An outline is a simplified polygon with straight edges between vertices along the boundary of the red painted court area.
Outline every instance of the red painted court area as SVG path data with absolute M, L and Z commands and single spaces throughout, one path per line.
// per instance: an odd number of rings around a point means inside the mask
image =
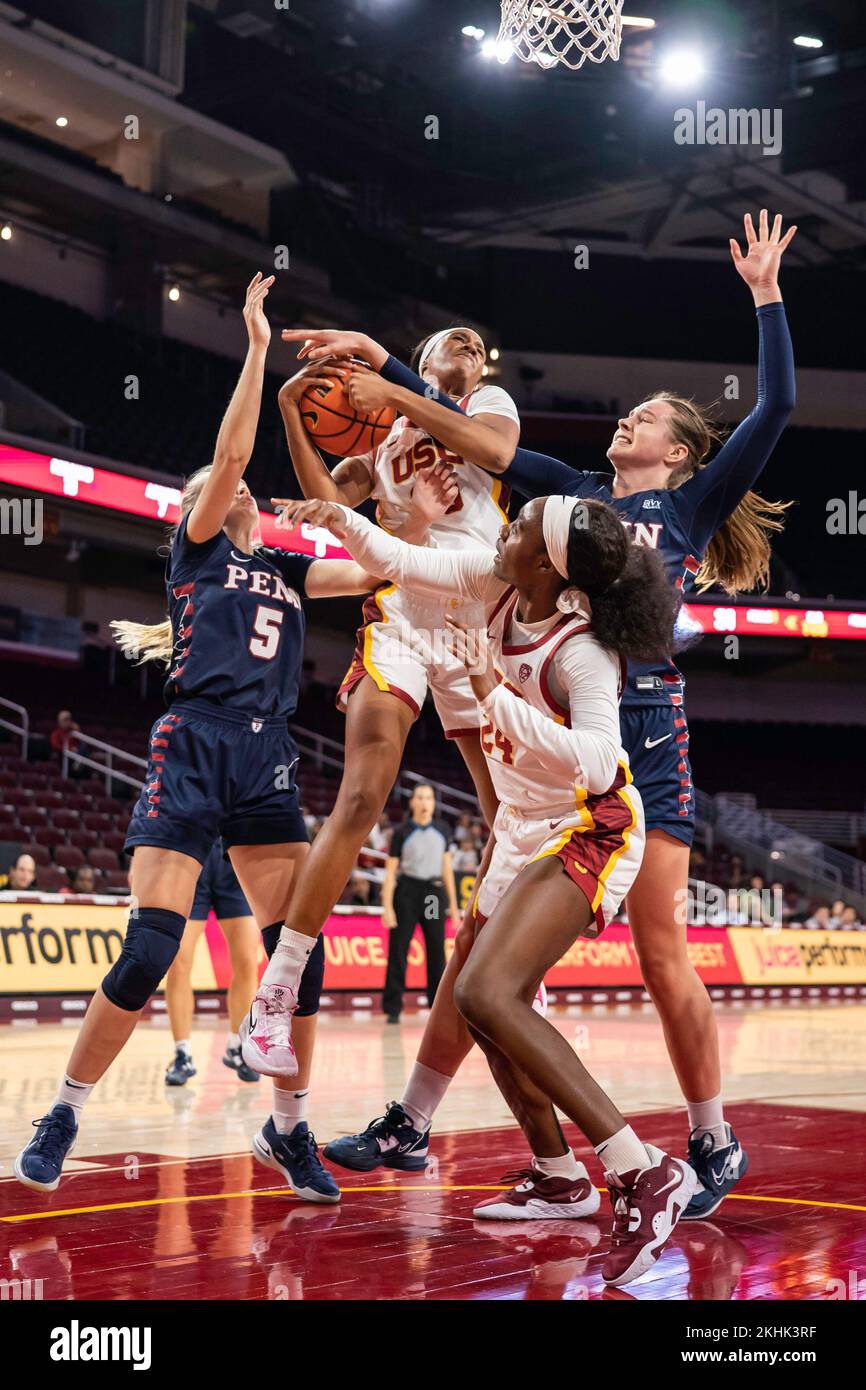
M 710 1221 L 681 1224 L 654 1270 L 626 1290 L 605 1290 L 600 1273 L 610 1223 L 606 1200 L 596 1220 L 498 1223 L 474 1221 L 471 1208 L 527 1158 L 519 1134 L 513 1128 L 451 1134 L 434 1140 L 427 1175 L 337 1174 L 345 1187 L 340 1207 L 318 1207 L 296 1201 L 247 1153 L 186 1160 L 77 1153 L 75 1157 L 100 1164 L 98 1170 L 73 1174 L 46 1200 L 9 1179 L 0 1183 L 0 1279 L 43 1281 L 38 1295 L 47 1300 L 161 1299 L 262 1300 L 501 1299 L 776 1300 L 857 1297 L 857 1280 L 866 1270 L 866 1182 L 861 1159 L 864 1116 L 843 1110 L 811 1109 L 751 1102 L 729 1107 L 730 1120 L 750 1153 L 750 1174 Z M 681 1113 L 665 1110 L 636 1120 L 643 1138 L 676 1151 L 681 1137 Z M 598 1165 L 572 1130 L 567 1137 L 598 1181 Z

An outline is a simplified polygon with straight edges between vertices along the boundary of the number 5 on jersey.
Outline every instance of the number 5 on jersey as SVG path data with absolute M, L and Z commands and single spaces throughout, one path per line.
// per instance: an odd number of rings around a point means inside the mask
M 253 631 L 256 635 L 250 637 L 248 647 L 252 656 L 264 660 L 273 660 L 277 653 L 280 641 L 284 610 L 258 605 L 253 625 Z
M 514 762 L 514 750 L 512 742 L 499 730 L 494 727 L 492 723 L 488 722 L 482 725 L 480 731 L 480 738 L 482 749 L 486 756 L 492 758 L 499 755 L 501 760 L 505 765 L 512 766 Z

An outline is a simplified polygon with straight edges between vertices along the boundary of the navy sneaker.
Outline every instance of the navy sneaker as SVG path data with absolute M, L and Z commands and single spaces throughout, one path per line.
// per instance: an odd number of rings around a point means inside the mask
M 748 1170 L 748 1156 L 737 1140 L 730 1125 L 726 1125 L 728 1144 L 717 1148 L 713 1137 L 705 1131 L 697 1137 L 697 1131 L 693 1131 L 688 1142 L 688 1162 L 698 1175 L 701 1186 L 691 1199 L 682 1216 L 681 1220 L 700 1220 L 710 1216 Z
M 191 1055 L 181 1049 L 177 1049 L 173 1061 L 166 1070 L 165 1079 L 165 1084 L 169 1086 L 183 1086 L 190 1079 L 197 1074 L 197 1070 L 193 1064 Z
M 253 1083 L 259 1082 L 260 1074 L 247 1065 L 243 1057 L 240 1045 L 235 1047 L 227 1046 L 222 1061 L 225 1066 L 235 1071 L 239 1079 L 244 1082 Z
M 341 1191 L 333 1177 L 321 1162 L 314 1137 L 304 1121 L 300 1121 L 289 1134 L 279 1133 L 270 1117 L 253 1139 L 253 1152 L 260 1163 L 281 1173 L 296 1195 L 306 1201 L 318 1203 L 338 1203 L 341 1199 Z
M 64 1161 L 74 1147 L 77 1134 L 77 1125 L 72 1107 L 59 1103 L 54 1105 L 49 1114 L 32 1123 L 38 1132 L 15 1159 L 13 1167 L 14 1173 L 21 1183 L 35 1190 L 54 1191 L 58 1186 Z
M 399 1103 L 393 1102 L 387 1108 L 385 1115 L 372 1121 L 363 1132 L 334 1140 L 325 1146 L 324 1153 L 329 1160 L 354 1171 L 370 1172 L 382 1166 L 405 1171 L 418 1171 L 426 1168 L 430 1129 L 422 1133 L 415 1129 L 410 1118 Z

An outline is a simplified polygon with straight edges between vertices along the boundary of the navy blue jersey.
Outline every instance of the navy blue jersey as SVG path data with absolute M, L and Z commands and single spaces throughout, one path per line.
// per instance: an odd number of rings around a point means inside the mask
M 175 647 L 164 692 L 168 703 L 186 699 L 201 699 L 261 718 L 290 717 L 296 710 L 305 630 L 301 598 L 312 557 L 272 548 L 259 548 L 251 556 L 236 549 L 223 530 L 201 545 L 188 540 L 186 517 L 178 528 L 167 565 L 166 584 Z
M 648 545 L 661 552 L 671 581 L 685 593 L 692 586 L 711 538 L 755 483 L 780 436 L 795 403 L 793 351 L 783 304 L 776 303 L 758 308 L 759 335 L 758 396 L 754 409 L 730 436 L 711 462 L 676 489 L 640 491 L 625 497 L 612 497 L 610 474 L 576 470 L 559 460 L 518 447 L 511 465 L 502 475 L 515 491 L 528 498 L 551 495 L 592 497 L 606 502 L 618 512 L 636 544 Z M 629 679 L 623 697 L 623 704 L 681 704 L 683 677 L 671 661 L 650 665 L 629 664 Z M 381 373 L 391 380 L 424 395 L 431 387 L 391 357 Z M 443 392 L 433 397 L 447 407 L 457 408 Z

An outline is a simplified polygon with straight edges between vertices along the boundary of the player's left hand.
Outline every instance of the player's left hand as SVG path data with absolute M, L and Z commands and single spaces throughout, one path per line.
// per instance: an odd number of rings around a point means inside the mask
M 781 258 L 797 231 L 796 225 L 791 227 L 782 237 L 782 214 L 777 214 L 770 229 L 767 209 L 761 209 L 757 234 L 750 214 L 745 214 L 744 223 L 748 251 L 744 257 L 737 241 L 732 238 L 729 245 L 736 270 L 754 292 L 776 290 Z
M 412 507 L 428 525 L 442 518 L 460 497 L 457 469 L 441 460 L 431 468 L 425 468 L 417 471 L 412 492 Z
M 243 313 L 251 347 L 267 348 L 270 342 L 271 332 L 270 326 L 264 312 L 264 302 L 275 279 L 274 275 L 263 279 L 261 272 L 257 272 L 247 288 Z
M 466 667 L 474 694 L 479 701 L 484 700 L 499 683 L 493 661 L 492 651 L 485 630 L 476 628 L 470 628 L 459 622 L 450 615 L 445 614 L 445 622 L 452 636 L 451 648 L 456 659 Z
M 344 390 L 348 400 L 353 409 L 363 415 L 374 414 L 391 404 L 390 393 L 394 388 L 377 373 L 372 371 L 365 365 L 354 365 L 344 380 Z
M 348 528 L 343 510 L 333 503 L 318 499 L 282 499 L 272 498 L 271 502 L 277 512 L 276 526 L 281 529 L 291 529 L 306 524 L 323 528 L 331 533 L 337 539 L 345 539 L 348 533 Z

